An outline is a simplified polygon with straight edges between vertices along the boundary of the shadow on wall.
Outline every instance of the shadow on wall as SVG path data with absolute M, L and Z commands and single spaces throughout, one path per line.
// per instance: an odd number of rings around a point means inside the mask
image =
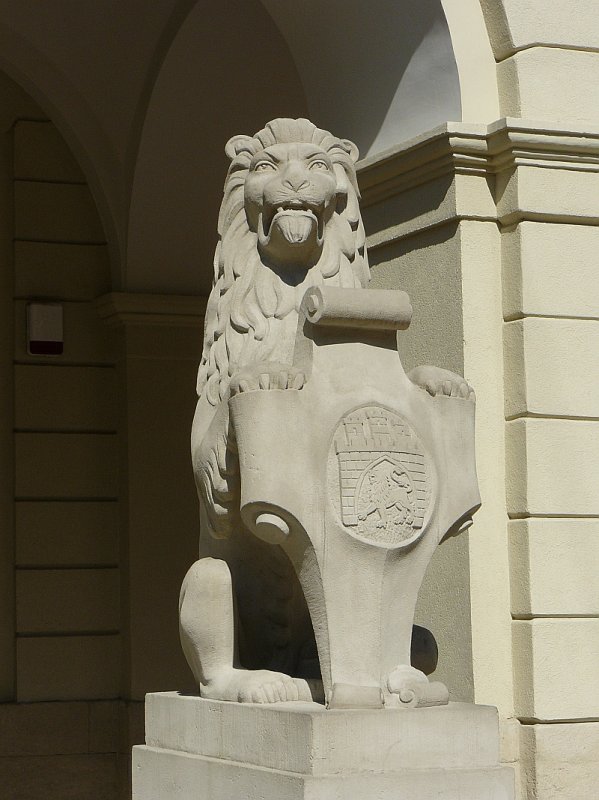
M 209 294 L 211 284 L 218 211 L 228 164 L 224 151 L 225 144 L 232 135 L 243 133 L 252 134 L 275 116 L 306 116 L 308 111 L 301 83 L 290 55 L 272 20 L 257 0 L 245 2 L 198 3 L 188 16 L 172 43 L 154 87 L 141 137 L 133 188 L 129 223 L 127 291 Z
M 440 0 L 373 0 L 369 3 L 348 3 L 338 0 L 322 3 L 317 0 L 305 0 L 300 4 L 280 3 L 275 0 L 261 0 L 283 33 L 295 61 L 304 86 L 312 122 L 356 142 L 363 157 L 377 153 L 448 120 L 461 120 L 460 86 L 450 36 Z
M 434 362 L 445 368 L 459 373 L 463 371 L 461 277 L 458 258 L 459 238 L 459 227 L 454 221 L 445 225 L 422 232 L 373 251 L 370 255 L 373 288 L 388 288 L 398 286 L 409 293 L 414 310 L 411 327 L 398 336 L 398 344 L 404 368 L 408 370 L 420 364 Z

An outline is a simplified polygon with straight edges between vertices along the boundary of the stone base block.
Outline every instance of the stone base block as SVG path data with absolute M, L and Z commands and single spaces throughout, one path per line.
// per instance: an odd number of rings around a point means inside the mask
M 489 707 L 459 704 L 431 708 L 375 710 L 327 710 L 315 703 L 288 703 L 260 705 L 226 703 L 170 693 L 148 695 L 146 702 L 146 746 L 136 747 L 133 753 L 133 800 L 373 800 L 514 800 L 514 774 L 512 768 L 499 766 L 499 733 L 496 709 Z

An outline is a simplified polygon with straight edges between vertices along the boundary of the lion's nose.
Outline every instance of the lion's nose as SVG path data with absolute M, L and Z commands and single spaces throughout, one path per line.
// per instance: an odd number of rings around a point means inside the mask
M 299 164 L 293 163 L 289 163 L 284 173 L 282 182 L 284 187 L 292 191 L 297 192 L 309 185 L 309 181 L 305 171 Z
M 305 177 L 301 176 L 295 176 L 293 177 L 286 177 L 283 181 L 283 185 L 287 188 L 293 191 L 297 192 L 309 185 L 309 181 Z

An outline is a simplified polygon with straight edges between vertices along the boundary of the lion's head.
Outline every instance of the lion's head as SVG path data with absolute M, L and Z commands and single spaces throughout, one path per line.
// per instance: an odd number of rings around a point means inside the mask
M 365 286 L 369 278 L 364 232 L 359 209 L 359 194 L 354 166 L 359 154 L 354 143 L 337 138 L 304 119 L 277 119 L 253 136 L 235 136 L 227 143 L 226 152 L 231 159 L 219 216 L 219 239 L 214 260 L 215 273 L 213 288 L 208 302 L 203 353 L 198 376 L 198 391 L 214 406 L 227 395 L 230 378 L 242 367 L 257 361 L 289 362 L 300 302 L 307 287 L 324 283 L 351 288 Z

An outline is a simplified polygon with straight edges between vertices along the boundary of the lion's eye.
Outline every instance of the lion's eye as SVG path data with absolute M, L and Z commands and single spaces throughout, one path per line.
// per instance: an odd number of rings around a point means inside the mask
M 312 169 L 319 170 L 327 170 L 329 169 L 328 165 L 325 161 L 321 160 L 316 160 L 312 162 L 311 163 L 309 168 L 312 170 Z
M 254 168 L 254 172 L 270 171 L 274 171 L 276 168 L 272 162 L 268 161 L 263 161 L 256 164 Z

